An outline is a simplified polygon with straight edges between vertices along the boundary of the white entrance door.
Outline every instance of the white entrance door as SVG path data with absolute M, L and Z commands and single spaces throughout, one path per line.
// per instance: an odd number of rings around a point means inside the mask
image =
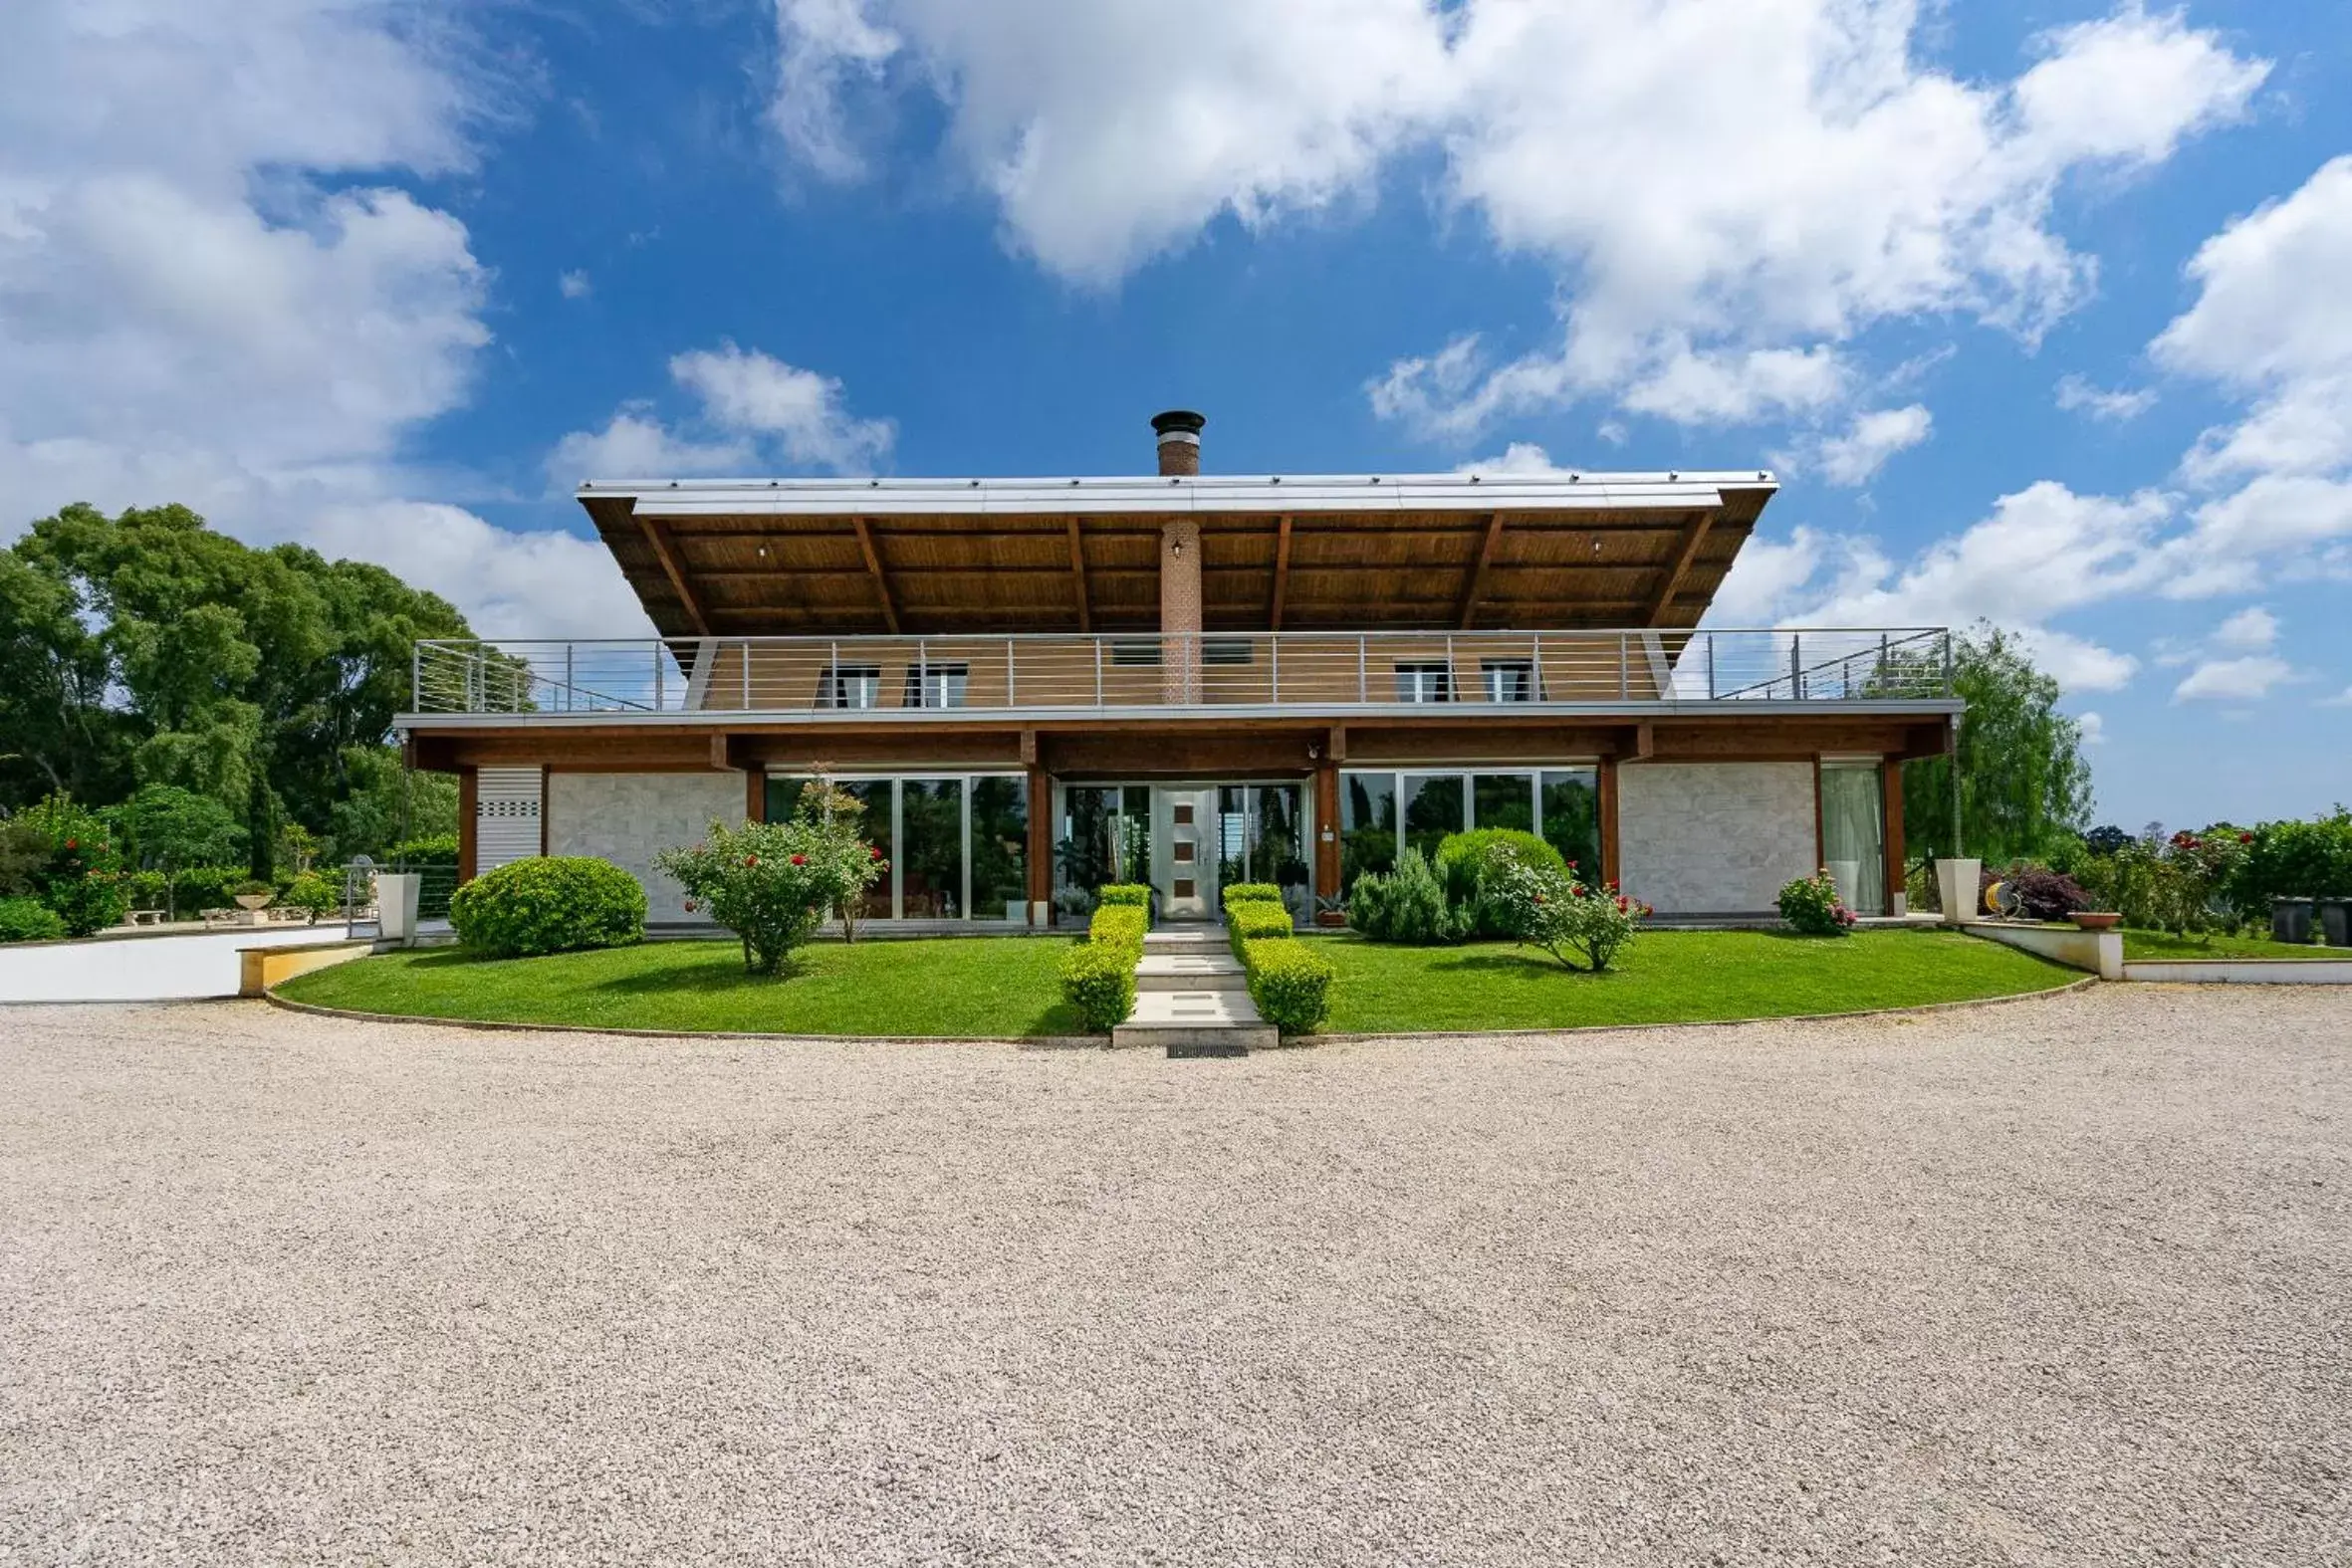
M 1217 897 L 1217 791 L 1212 789 L 1158 787 L 1154 791 L 1155 879 L 1163 894 L 1163 913 L 1173 921 L 1214 919 Z

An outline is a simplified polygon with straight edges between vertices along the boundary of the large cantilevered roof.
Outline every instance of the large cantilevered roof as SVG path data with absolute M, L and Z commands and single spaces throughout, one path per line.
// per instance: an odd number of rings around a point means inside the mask
M 1187 518 L 1199 527 L 1205 623 L 1210 630 L 1637 626 L 1691 628 L 1702 616 L 1777 484 L 1767 471 L 1723 472 L 993 479 L 814 479 L 588 482 L 577 494 L 663 635 L 1043 632 L 1157 628 L 1162 525 Z

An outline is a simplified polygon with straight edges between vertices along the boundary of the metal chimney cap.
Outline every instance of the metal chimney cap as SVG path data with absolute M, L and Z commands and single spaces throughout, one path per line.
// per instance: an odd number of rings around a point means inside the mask
M 1170 410 L 1155 415 L 1150 421 L 1155 433 L 1164 438 L 1173 435 L 1189 435 L 1196 438 L 1205 426 L 1207 417 L 1191 410 Z

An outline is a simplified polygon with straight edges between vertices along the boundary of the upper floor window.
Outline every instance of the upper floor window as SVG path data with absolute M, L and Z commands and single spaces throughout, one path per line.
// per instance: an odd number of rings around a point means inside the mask
M 1113 666 L 1126 667 L 1158 667 L 1162 662 L 1160 641 L 1155 638 L 1124 637 L 1111 639 L 1110 658 Z
M 1482 671 L 1486 700 L 1491 703 L 1528 703 L 1535 700 L 1534 670 L 1531 660 L 1499 659 L 1482 660 Z
M 911 708 L 959 708 L 965 706 L 968 681 L 968 664 L 959 662 L 908 666 L 906 674 L 904 706 Z
M 819 708 L 867 710 L 878 707 L 881 672 L 879 665 L 839 665 L 830 667 L 820 673 L 818 703 Z
M 1254 663 L 1255 646 L 1249 637 L 1232 637 L 1210 636 L 1202 640 L 1202 663 L 1211 666 L 1245 666 Z
M 1453 697 L 1453 676 L 1450 664 L 1444 661 L 1400 661 L 1394 666 L 1398 701 L 1409 703 L 1437 703 L 1451 701 Z

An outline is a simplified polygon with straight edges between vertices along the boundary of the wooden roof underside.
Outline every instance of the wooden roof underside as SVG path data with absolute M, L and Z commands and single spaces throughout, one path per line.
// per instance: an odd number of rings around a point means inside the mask
M 1152 630 L 1158 628 L 1160 517 L 1151 515 L 846 516 L 638 518 L 628 496 L 583 498 L 603 539 L 662 635 L 826 635 Z M 1772 491 L 1725 489 L 1720 507 L 1670 510 L 1199 515 L 1206 627 L 1212 631 L 1450 628 L 1694 627 L 1706 611 Z

